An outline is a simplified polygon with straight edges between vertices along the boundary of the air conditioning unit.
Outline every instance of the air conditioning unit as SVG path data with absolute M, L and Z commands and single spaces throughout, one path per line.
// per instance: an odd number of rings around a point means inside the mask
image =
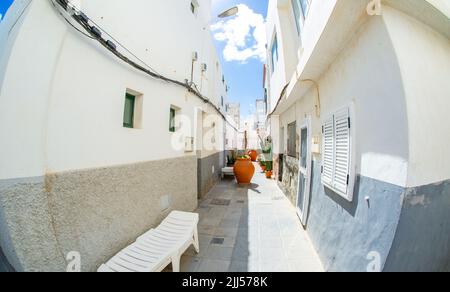
M 194 138 L 192 137 L 186 137 L 185 140 L 185 152 L 193 152 L 194 150 Z
M 206 72 L 207 70 L 207 64 L 203 63 L 202 62 L 201 68 L 202 72 Z
M 198 52 L 193 52 L 192 57 L 192 61 L 197 61 L 198 59 Z

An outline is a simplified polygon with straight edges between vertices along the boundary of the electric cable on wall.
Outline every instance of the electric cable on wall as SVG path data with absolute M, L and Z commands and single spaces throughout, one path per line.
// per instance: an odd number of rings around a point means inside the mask
M 192 85 L 187 82 L 183 83 L 183 82 L 166 77 L 160 74 L 150 66 L 144 62 L 108 33 L 81 11 L 67 0 L 50 0 L 55 8 L 56 3 L 76 21 L 86 32 L 86 34 L 77 28 L 60 12 L 64 19 L 79 32 L 88 37 L 96 41 L 113 54 L 124 62 L 153 78 L 157 79 L 183 87 L 203 101 L 205 103 L 210 105 L 221 117 L 225 122 L 233 128 L 236 132 L 241 133 L 226 117 L 217 106 L 212 103 L 209 99 L 201 94 L 197 89 L 192 87 Z M 142 63 L 142 65 L 140 65 L 130 59 L 118 51 L 116 43 L 127 51 L 131 55 Z M 102 37 L 102 32 L 108 35 L 113 40 L 107 40 Z M 69 13 L 69 10 L 74 13 Z

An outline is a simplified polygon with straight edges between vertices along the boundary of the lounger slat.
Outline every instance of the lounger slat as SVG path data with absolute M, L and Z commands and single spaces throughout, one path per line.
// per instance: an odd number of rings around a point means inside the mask
M 172 226 L 167 225 L 163 225 L 158 228 L 158 230 L 163 230 L 169 233 L 175 234 L 179 234 L 190 233 L 188 232 L 184 231 L 181 229 L 177 229 L 170 227 Z
M 128 251 L 133 252 L 133 253 L 149 257 L 159 259 L 163 254 L 163 253 L 155 251 L 143 250 L 143 249 L 136 246 L 132 246 Z
M 157 253 L 153 252 L 143 251 L 143 250 L 138 248 L 135 246 L 131 247 L 127 250 L 128 253 L 133 254 L 137 256 L 141 256 L 149 258 L 153 258 L 153 259 L 157 260 L 161 258 L 161 253 Z
M 127 251 L 123 251 L 123 252 L 125 255 L 135 259 L 142 262 L 149 262 L 154 263 L 160 260 L 160 258 L 156 257 L 151 257 L 143 254 L 137 253 L 130 249 L 125 250 Z
M 137 272 L 131 269 L 127 268 L 126 268 L 121 265 L 117 264 L 115 261 L 112 260 L 108 262 L 107 265 L 109 267 L 115 271 L 118 272 Z
M 176 244 L 174 243 L 170 244 L 163 242 L 159 242 L 153 239 L 144 239 L 138 242 L 141 244 L 141 245 L 151 249 L 154 248 L 159 249 L 162 251 L 172 251 L 175 247 L 176 249 Z
M 139 263 L 138 265 L 131 257 L 127 257 L 122 254 L 119 254 L 118 256 L 114 258 L 113 262 L 116 264 L 121 266 L 127 269 L 129 269 L 133 272 L 150 272 L 155 264 L 153 263 L 148 263 L 145 265 Z
M 164 228 L 158 228 L 158 233 L 163 234 L 161 235 L 168 236 L 174 238 L 181 238 L 185 236 L 187 234 L 182 234 L 172 232 L 174 231 L 167 230 Z
M 117 258 L 122 261 L 132 264 L 136 269 L 148 269 L 157 263 L 159 261 L 152 260 L 148 260 L 142 259 L 144 258 L 139 259 L 133 256 L 131 256 L 125 253 L 120 253 Z
M 164 255 L 167 253 L 168 253 L 168 246 L 159 245 L 153 244 L 155 243 L 150 243 L 143 241 L 139 241 L 139 245 L 136 246 L 145 251 L 150 251 L 154 250 L 157 253 Z
M 182 239 L 186 237 L 187 236 L 172 236 L 172 238 L 169 237 L 168 234 L 165 234 L 161 233 L 159 230 L 155 232 L 153 236 L 149 237 L 150 238 L 154 238 L 158 240 L 166 241 L 170 243 L 171 242 L 175 243 L 180 241 Z M 175 235 L 177 234 L 172 234 Z

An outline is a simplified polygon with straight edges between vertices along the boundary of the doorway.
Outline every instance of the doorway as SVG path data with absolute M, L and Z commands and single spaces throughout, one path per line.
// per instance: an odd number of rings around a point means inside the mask
M 300 219 L 303 226 L 305 226 L 308 218 L 308 213 L 310 197 L 311 179 L 311 169 L 312 165 L 311 152 L 311 142 L 312 138 L 311 133 L 311 118 L 307 117 L 304 124 L 300 129 L 300 136 L 301 140 L 300 145 L 301 145 L 300 150 L 299 169 L 298 186 L 297 203 L 296 205 L 297 209 L 297 213 Z

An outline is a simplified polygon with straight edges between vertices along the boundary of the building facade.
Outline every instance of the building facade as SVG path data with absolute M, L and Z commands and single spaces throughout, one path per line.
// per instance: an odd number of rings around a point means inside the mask
M 450 75 L 450 7 L 446 1 L 401 0 L 389 1 L 348 0 L 344 1 L 270 0 L 267 22 L 268 56 L 266 85 L 269 101 L 269 129 L 273 141 L 276 176 L 282 189 L 296 207 L 300 218 L 319 254 L 326 269 L 330 271 L 443 271 L 450 270 L 450 152 L 447 146 L 450 142 L 450 121 L 446 110 L 450 107 L 450 85 L 447 81 Z
M 257 99 L 256 102 L 255 121 L 256 119 L 255 126 L 256 130 L 259 131 L 265 131 L 266 125 L 266 119 L 267 115 L 266 108 L 266 103 L 264 99 Z
M 175 0 L 141 1 L 72 1 L 83 14 L 71 9 L 91 30 L 86 32 L 61 6 L 66 1 L 42 1 L 16 0 L 0 25 L 0 149 L 0 242 L 2 253 L 16 271 L 64 271 L 68 263 L 67 254 L 73 251 L 80 254 L 82 271 L 92 271 L 139 235 L 158 223 L 173 209 L 191 211 L 197 208 L 197 198 L 205 195 L 218 179 L 225 160 L 224 150 L 226 125 L 224 121 L 227 89 L 217 54 L 209 31 L 211 4 L 209 0 L 182 1 Z M 180 82 L 176 84 L 154 76 L 163 76 Z M 132 61 L 128 63 L 117 57 L 117 52 Z M 94 39 L 100 34 L 104 45 Z
M 227 125 L 226 134 L 225 149 L 228 151 L 233 151 L 238 150 L 238 142 L 240 122 L 240 103 L 226 103 L 226 112 L 227 118 L 229 122 Z

